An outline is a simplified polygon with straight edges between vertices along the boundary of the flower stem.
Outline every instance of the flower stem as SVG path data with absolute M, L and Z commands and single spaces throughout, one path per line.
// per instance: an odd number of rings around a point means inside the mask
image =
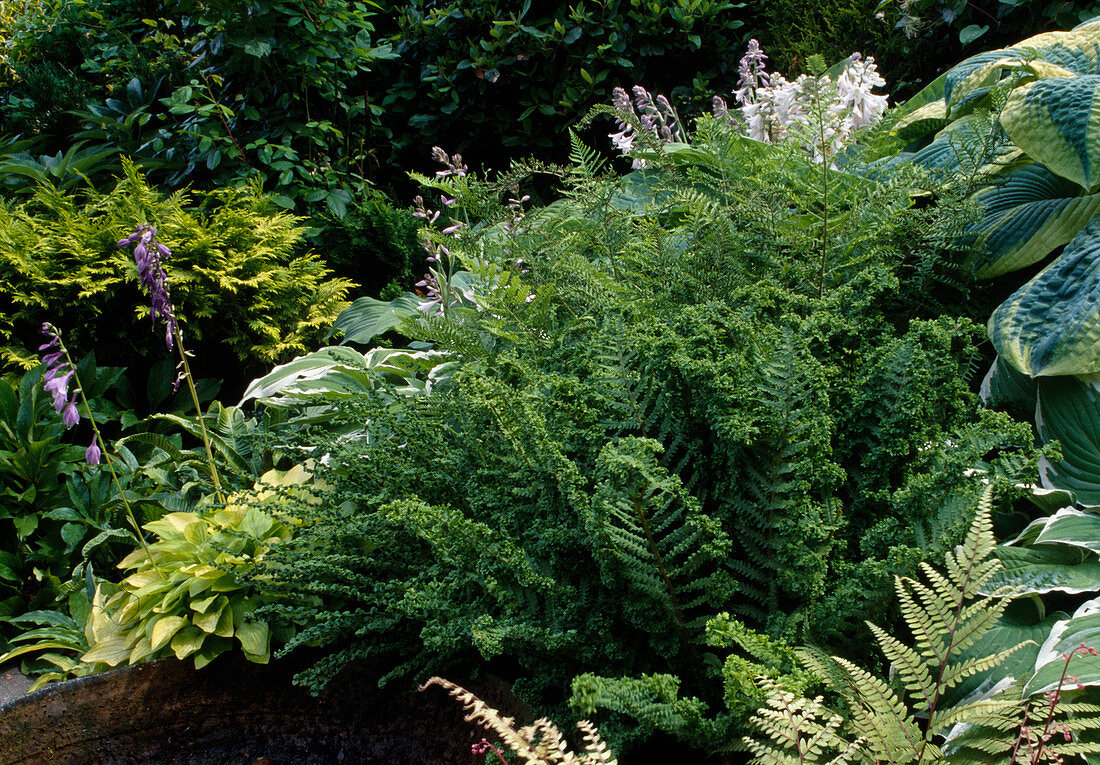
M 157 564 L 149 547 L 131 506 L 125 495 L 106 444 L 98 427 L 86 395 L 78 372 L 64 343 L 58 338 L 60 348 L 73 372 L 77 390 L 79 394 L 96 439 L 125 509 L 127 515 L 139 542 L 155 570 L 162 579 L 166 578 L 163 572 Z
M 205 426 L 204 415 L 193 380 L 182 338 L 182 334 L 175 323 L 172 327 L 176 347 L 180 356 L 183 373 L 195 408 L 206 455 L 208 468 L 218 501 L 223 504 L 227 503 L 222 488 L 218 472 L 214 461 L 209 434 Z

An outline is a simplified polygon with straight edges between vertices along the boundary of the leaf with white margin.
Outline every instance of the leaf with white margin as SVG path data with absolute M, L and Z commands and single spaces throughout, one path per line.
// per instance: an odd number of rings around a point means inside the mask
M 1057 544 L 1080 548 L 1094 552 L 1100 552 L 1100 515 L 1073 507 L 1068 507 L 1060 510 L 1049 518 L 1036 539 L 1034 544 Z
M 1057 440 L 1061 446 L 1062 460 L 1054 463 L 1044 458 L 1040 460 L 1040 480 L 1043 487 L 1072 491 L 1082 505 L 1095 506 L 1100 505 L 1100 394 L 1094 386 L 1076 377 L 1039 378 L 1036 423 L 1040 438 L 1045 444 Z
M 1100 647 L 1100 598 L 1094 598 L 1081 605 L 1071 617 L 1057 621 L 1040 648 L 1035 663 L 1035 670 L 1024 689 L 1024 695 L 1029 696 L 1056 689 L 1066 666 L 1065 655 L 1083 644 L 1092 647 Z M 1069 672 L 1075 676 L 1080 684 L 1087 686 L 1100 686 L 1100 657 L 1078 654 L 1070 661 Z
M 1017 680 L 1029 678 L 1033 673 L 1040 645 L 1049 635 L 1055 624 L 1068 616 L 1062 611 L 1039 617 L 1027 601 L 1019 601 L 1009 606 L 1008 610 L 978 642 L 957 656 L 957 661 L 993 655 L 1010 647 L 1026 643 L 1000 663 L 984 672 L 978 673 L 943 693 L 941 700 L 945 708 L 964 702 L 972 702 L 988 698 Z

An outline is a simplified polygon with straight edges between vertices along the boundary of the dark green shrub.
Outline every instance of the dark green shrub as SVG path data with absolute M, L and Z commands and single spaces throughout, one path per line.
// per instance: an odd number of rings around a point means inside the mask
M 331 653 L 302 678 L 320 685 L 347 661 L 371 656 L 392 663 L 391 676 L 490 666 L 543 706 L 559 703 L 574 676 L 589 673 L 574 702 L 586 712 L 607 708 L 630 716 L 619 736 L 661 729 L 708 750 L 726 746 L 752 704 L 754 663 L 725 664 L 731 644 L 705 628 L 722 611 L 775 638 L 826 640 L 836 650 L 854 649 L 867 615 L 888 621 L 891 577 L 960 539 L 960 517 L 981 484 L 959 468 L 1007 450 L 1032 460 L 1030 428 L 982 411 L 974 390 L 979 327 L 955 299 L 955 315 L 942 316 L 928 293 L 942 294 L 959 252 L 943 249 L 939 220 L 912 206 L 907 187 L 858 177 L 811 163 L 800 144 L 764 145 L 742 139 L 714 120 L 705 120 L 694 142 L 643 153 L 650 166 L 621 180 L 597 177 L 598 157 L 575 141 L 573 169 L 559 175 L 565 198 L 544 208 L 498 202 L 522 172 L 490 185 L 462 176 L 425 181 L 432 193 L 459 198 L 425 234 L 440 257 L 427 297 L 358 303 L 338 323 L 345 327 L 393 327 L 381 314 L 397 314 L 396 329 L 460 364 L 425 397 L 401 382 L 371 390 L 312 374 L 302 386 L 343 412 L 332 425 L 361 437 L 314 440 L 322 478 L 334 488 L 293 541 L 267 557 L 262 582 L 286 598 L 264 616 L 313 621 L 292 643 L 327 646 Z M 791 671 L 777 648 L 773 671 Z M 444 235 L 469 213 L 472 225 Z M 1014 481 L 1006 468 L 998 489 Z
M 351 296 L 356 297 L 366 294 L 392 297 L 406 290 L 416 281 L 423 266 L 424 252 L 417 239 L 417 221 L 409 210 L 394 208 L 381 194 L 369 193 L 352 205 L 342 218 L 325 217 L 312 244 L 335 275 L 346 278 L 355 284 Z
M 425 166 L 428 148 L 434 145 L 465 153 L 494 168 L 505 169 L 509 158 L 537 151 L 546 156 L 562 149 L 561 135 L 594 104 L 606 101 L 613 87 L 641 83 L 667 92 L 689 115 L 709 107 L 710 96 L 735 85 L 739 48 L 745 39 L 746 15 L 740 4 L 723 0 L 679 0 L 661 3 L 621 0 L 591 4 L 546 0 L 507 2 L 500 0 L 409 0 L 391 4 L 386 20 L 378 19 L 379 31 L 386 33 L 398 58 L 381 64 L 366 78 L 373 103 L 380 105 L 388 147 L 379 155 L 383 168 Z

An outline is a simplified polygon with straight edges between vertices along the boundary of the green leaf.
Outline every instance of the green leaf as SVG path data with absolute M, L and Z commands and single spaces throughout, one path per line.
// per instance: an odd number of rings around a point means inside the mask
M 981 383 L 980 394 L 983 402 L 988 406 L 996 406 L 1011 403 L 1017 403 L 1034 412 L 1038 394 L 1036 381 L 1018 370 L 1012 365 L 997 358 Z
M 1057 440 L 1061 446 L 1063 459 L 1055 464 L 1043 459 L 1039 466 L 1044 487 L 1063 489 L 1074 492 L 1080 502 L 1086 505 L 1100 505 L 1100 394 L 1095 387 L 1075 377 L 1040 378 L 1038 387 L 1039 393 L 1036 419 L 1040 438 L 1046 443 Z
M 334 322 L 331 334 L 338 331 L 343 333 L 343 343 L 351 342 L 365 344 L 384 332 L 397 328 L 405 319 L 414 318 L 420 315 L 418 308 L 423 301 L 415 294 L 407 293 L 386 303 L 371 297 L 362 297 L 357 299 L 346 309 L 339 314 Z
M 1026 84 L 1013 90 L 1000 116 L 1001 124 L 1014 143 L 1053 172 L 1090 189 L 1100 180 L 1097 165 L 1100 160 L 1100 75 L 1083 75 L 1075 77 L 1049 77 Z
M 995 552 L 1004 567 L 1004 571 L 995 575 L 985 586 L 991 593 L 1004 586 L 1012 587 L 1014 594 L 1021 595 L 1033 593 L 1040 594 L 1057 591 L 1073 594 L 1100 591 L 1100 562 L 1094 554 L 1056 544 L 1040 544 L 1029 546 L 1000 546 Z M 1090 528 L 1094 535 L 1100 528 L 1100 518 L 1092 516 L 1086 523 L 1067 522 L 1064 518 L 1052 527 L 1048 525 L 1040 538 L 1043 542 L 1062 542 L 1061 537 Z M 1100 543 L 1095 542 L 1087 549 L 1094 550 Z
M 962 44 L 966 45 L 976 40 L 985 34 L 989 29 L 988 25 L 979 26 L 975 24 L 971 24 L 959 31 L 959 39 Z
M 989 336 L 1000 356 L 1029 376 L 1088 374 L 1100 371 L 1100 288 L 1100 218 L 1094 218 L 1077 235 L 1058 258 L 997 308 L 989 322 Z
M 992 184 L 974 194 L 973 198 L 981 207 L 981 216 L 967 231 L 977 238 L 978 247 L 975 265 L 979 278 L 991 278 L 1020 269 L 1040 261 L 1056 248 L 1069 242 L 1100 210 L 1100 194 L 1086 194 L 1081 186 L 1056 175 L 1043 165 L 1024 158 L 1013 162 L 998 170 Z
M 270 655 L 270 633 L 267 623 L 260 621 L 245 621 L 237 627 L 235 634 L 241 644 L 244 654 L 248 660 L 266 663 Z
M 1036 657 L 1034 674 L 1028 681 L 1024 689 L 1024 695 L 1029 696 L 1056 689 L 1066 667 L 1066 655 L 1083 644 L 1094 647 L 1100 646 L 1100 598 L 1094 598 L 1081 605 L 1071 617 L 1058 620 L 1041 646 Z M 1100 657 L 1077 654 L 1070 660 L 1068 672 L 1075 676 L 1080 684 L 1087 686 L 1100 686 Z

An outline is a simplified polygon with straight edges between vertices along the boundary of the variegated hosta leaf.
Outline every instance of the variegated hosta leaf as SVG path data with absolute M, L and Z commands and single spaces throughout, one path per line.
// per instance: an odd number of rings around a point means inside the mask
M 1083 644 L 1092 647 L 1100 647 L 1100 597 L 1083 603 L 1071 617 L 1057 621 L 1039 650 L 1035 663 L 1035 672 L 1024 688 L 1024 695 L 1032 695 L 1055 689 L 1066 667 L 1065 655 Z M 1100 686 L 1100 657 L 1077 653 L 1070 661 L 1068 672 L 1076 677 L 1080 684 L 1088 686 Z
M 944 127 L 947 123 L 947 113 L 945 101 L 941 98 L 914 110 L 896 123 L 891 132 L 903 141 L 911 141 L 931 133 Z
M 1061 509 L 1048 519 L 1036 540 L 1036 544 L 1053 544 L 1079 548 L 1096 553 L 1100 552 L 1100 515 L 1075 507 L 1069 507 Z M 1100 590 L 1100 585 L 1094 589 Z M 1100 508 L 1092 508 L 1099 511 Z
M 914 152 L 901 152 L 890 164 L 909 162 L 920 165 L 932 171 L 948 176 L 952 173 L 959 173 L 965 180 L 971 177 L 978 180 L 1003 172 L 1003 168 L 1022 156 L 1022 151 L 1003 140 L 1003 134 L 991 119 L 977 114 L 969 114 L 948 124 L 937 134 L 932 142 Z M 1001 133 L 1002 140 L 997 140 L 991 131 Z
M 980 390 L 981 400 L 988 406 L 996 406 L 1014 403 L 1019 404 L 1033 412 L 1037 401 L 1037 384 L 1034 379 L 1024 374 L 1011 365 L 997 358 L 983 379 Z
M 1076 77 L 1075 73 L 1057 65 L 1040 59 L 1029 60 L 1026 54 L 1014 51 L 1002 51 L 1000 56 L 984 62 L 965 77 L 953 90 L 946 109 L 949 119 L 956 119 L 972 112 L 979 107 L 989 108 L 993 105 L 986 98 L 994 87 L 1003 83 L 1006 87 L 1015 88 L 1035 80 L 1056 77 Z
M 1036 419 L 1040 437 L 1046 443 L 1056 440 L 1060 443 L 1063 459 L 1055 464 L 1045 460 L 1040 462 L 1040 476 L 1044 487 L 1069 490 L 1075 493 L 1079 501 L 1086 505 L 1100 505 L 1100 391 L 1075 377 L 1040 378 Z
M 1030 377 L 1100 373 L 1100 218 L 1094 218 L 1077 235 L 1058 258 L 996 309 L 988 324 L 989 336 L 1000 357 Z
M 1055 76 L 1100 74 L 1100 31 L 1085 24 L 1075 30 L 1044 33 L 1025 40 L 1006 49 L 983 52 L 958 64 L 947 73 L 944 85 L 944 95 L 953 116 L 963 113 L 983 98 L 990 86 L 999 80 L 1003 72 L 1030 64 L 1032 73 L 1040 77 Z
M 987 583 L 986 590 L 993 591 L 1002 587 L 1010 587 L 1018 595 L 1047 593 L 1057 591 L 1072 594 L 1100 591 L 1100 561 L 1094 553 L 1082 548 L 1077 549 L 1056 544 L 1043 544 L 1029 547 L 1001 546 L 996 553 L 1004 568 Z M 1073 536 L 1076 530 L 1069 524 L 1060 523 L 1050 530 L 1055 542 L 1059 536 L 1068 535 Z M 1094 535 L 1100 527 L 1100 518 L 1096 518 L 1089 524 Z
M 1053 172 L 1092 190 L 1100 179 L 1100 102 L 1097 95 L 1100 90 L 1100 75 L 1083 75 L 1072 77 L 1052 77 L 1029 83 L 1013 90 L 1000 116 L 1001 123 L 1011 140 L 1031 156 Z
M 991 183 L 974 194 L 974 199 L 981 207 L 981 217 L 969 227 L 969 233 L 977 239 L 976 272 L 980 278 L 991 278 L 1020 269 L 1040 261 L 1056 248 L 1071 241 L 1084 225 L 1100 212 L 1100 193 L 1090 195 L 1079 185 L 1053 173 L 1043 165 L 1026 159 L 1019 159 L 999 168 L 991 168 L 996 175 Z

